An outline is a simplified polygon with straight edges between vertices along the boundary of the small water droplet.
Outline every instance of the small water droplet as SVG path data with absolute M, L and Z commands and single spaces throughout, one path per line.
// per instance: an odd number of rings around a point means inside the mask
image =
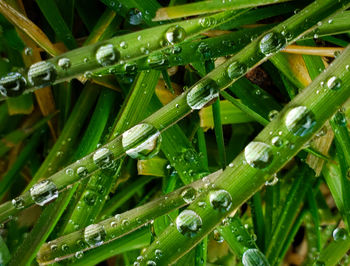
M 278 136 L 276 136 L 271 139 L 271 144 L 276 147 L 281 147 L 283 143 L 282 139 Z
M 60 58 L 58 61 L 58 66 L 62 68 L 64 70 L 66 70 L 70 68 L 71 64 L 71 62 L 69 58 Z
M 80 259 L 82 258 L 84 254 L 83 251 L 77 251 L 75 254 L 75 258 Z
M 124 41 L 123 40 L 120 44 L 120 46 L 123 50 L 124 49 L 128 48 L 128 44 Z
M 201 109 L 211 101 L 216 98 L 218 97 L 218 87 L 215 81 L 211 79 L 206 79 L 203 81 L 198 82 L 200 83 L 195 84 L 193 88 L 187 93 L 187 104 L 193 109 L 197 110 Z
M 248 144 L 245 148 L 244 152 L 245 158 L 247 162 L 250 166 L 254 168 L 263 169 L 270 165 L 273 159 L 273 154 L 270 146 L 264 143 L 260 142 L 253 141 Z
M 276 110 L 271 110 L 268 115 L 269 120 L 272 121 L 273 120 L 278 116 L 279 112 Z
M 274 174 L 272 179 L 266 181 L 265 184 L 267 186 L 273 186 L 278 183 L 279 179 L 278 180 L 277 174 Z
M 312 132 L 313 129 L 316 124 L 315 115 L 304 106 L 297 106 L 299 107 L 292 108 L 287 114 L 285 120 L 285 124 L 287 129 L 293 134 L 297 136 L 301 136 L 302 137 Z
M 113 157 L 111 151 L 107 148 L 102 147 L 102 148 L 99 149 L 95 151 L 95 152 L 93 155 L 93 160 L 95 164 L 99 167 L 103 169 L 110 168 L 113 166 Z
M 224 239 L 223 237 L 217 229 L 214 229 L 213 234 L 213 238 L 216 242 L 221 243 L 223 243 Z
M 107 66 L 115 64 L 119 59 L 119 53 L 114 47 L 112 44 L 108 44 L 100 46 L 96 52 L 96 59 L 100 65 L 105 66 Z
M 232 63 L 227 67 L 227 73 L 230 79 L 235 79 L 243 75 L 247 70 L 247 66 L 237 61 L 236 61 Z
M 96 192 L 90 190 L 86 190 L 83 195 L 83 199 L 86 204 L 90 206 L 94 206 L 95 205 L 97 201 L 98 195 Z
M 160 150 L 161 138 L 160 132 L 156 128 L 149 124 L 143 123 L 137 125 L 123 133 L 122 138 L 122 144 L 126 154 L 135 159 L 147 159 L 151 158 L 157 154 Z
M 271 55 L 271 54 L 276 52 L 281 49 L 286 45 L 286 40 L 284 36 L 278 33 L 274 32 L 270 32 L 265 35 L 262 38 L 259 44 L 260 51 L 264 54 L 267 55 Z
M 166 55 L 161 52 L 155 52 L 151 54 L 150 54 L 147 59 L 147 62 L 151 68 L 159 69 L 166 68 L 168 64 L 169 63 Z
M 14 97 L 18 96 L 22 94 L 26 87 L 26 81 L 23 76 L 19 73 L 15 72 L 13 72 L 9 73 L 0 79 L 0 94 L 5 97 Z
M 190 203 L 194 201 L 196 197 L 196 192 L 197 194 L 196 190 L 192 187 L 187 187 L 189 188 L 185 188 L 182 192 L 181 195 L 184 201 L 189 204 Z
M 341 85 L 341 80 L 338 78 L 334 76 L 333 76 L 329 78 L 326 83 L 328 88 L 332 90 L 336 90 L 340 89 Z
M 19 197 L 14 198 L 12 201 L 13 206 L 17 209 L 23 209 L 24 207 L 25 202 L 24 202 L 23 198 L 19 196 Z
M 33 54 L 33 49 L 29 47 L 26 47 L 24 50 L 25 55 L 28 56 L 32 56 Z
M 203 28 L 207 28 L 215 25 L 216 23 L 216 19 L 212 17 L 203 17 L 205 18 L 201 18 L 199 19 L 199 23 Z
M 78 167 L 77 171 L 76 171 L 78 176 L 80 177 L 84 177 L 88 175 L 88 171 L 85 167 L 81 166 L 82 167 Z
M 73 176 L 74 174 L 74 170 L 71 168 L 67 168 L 65 172 L 68 176 Z
M 98 246 L 102 244 L 106 237 L 106 232 L 103 226 L 99 224 L 92 224 L 88 226 L 87 226 L 84 231 L 84 238 L 87 243 L 91 246 Z
M 342 228 L 336 228 L 333 232 L 332 234 L 333 236 L 334 241 L 346 240 L 348 237 L 348 231 L 347 233 L 346 229 Z
M 127 15 L 127 19 L 129 23 L 129 24 L 134 25 L 138 25 L 142 23 L 142 12 L 135 8 L 134 8 L 130 10 Z
M 34 202 L 38 205 L 42 206 L 49 202 L 58 197 L 58 190 L 55 184 L 50 180 L 44 180 L 35 184 L 30 190 L 30 194 Z
M 198 214 L 191 210 L 184 210 L 177 216 L 176 221 L 176 226 L 178 231 L 183 235 L 190 238 L 194 237 L 199 231 L 201 229 L 202 225 L 202 220 Z
M 57 74 L 55 66 L 51 63 L 46 61 L 41 61 L 31 65 L 28 71 L 28 79 L 30 83 L 34 86 L 39 88 L 47 86 L 54 82 L 56 80 Z
M 155 262 L 151 260 L 150 260 L 148 261 L 147 261 L 146 265 L 149 266 L 156 266 L 157 265 L 156 262 Z
M 211 205 L 213 208 L 214 209 L 221 212 L 225 212 L 229 210 L 232 204 L 232 198 L 229 192 L 225 191 L 227 190 L 220 189 L 220 190 L 211 191 L 209 194 L 209 201 Z
M 166 40 L 171 44 L 175 44 L 181 42 L 185 39 L 186 35 L 186 34 L 185 30 L 181 27 L 177 25 L 173 26 L 172 26 L 166 31 L 165 36 Z

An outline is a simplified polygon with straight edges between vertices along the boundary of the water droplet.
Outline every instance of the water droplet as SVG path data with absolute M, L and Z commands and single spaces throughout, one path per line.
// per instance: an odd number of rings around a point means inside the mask
M 160 150 L 161 138 L 160 132 L 156 128 L 149 124 L 143 123 L 135 126 L 123 133 L 122 138 L 122 144 L 126 154 L 135 159 L 147 159 L 151 158 L 157 154 Z
M 60 58 L 58 61 L 58 66 L 62 68 L 64 70 L 66 70 L 70 68 L 71 64 L 71 62 L 69 58 Z
M 74 170 L 71 168 L 67 168 L 65 172 L 68 176 L 73 176 L 74 174 Z
M 147 261 L 146 265 L 149 266 L 156 266 L 157 265 L 156 262 L 155 262 L 151 260 L 150 260 L 148 261 Z
M 262 252 L 257 249 L 249 249 L 245 251 L 242 258 L 242 262 L 244 266 L 269 266 L 269 264 L 265 256 Z
M 162 251 L 160 249 L 156 249 L 155 251 L 155 255 L 157 259 L 158 259 L 163 256 Z
M 132 9 L 128 12 L 127 17 L 127 21 L 128 19 L 129 24 L 134 25 L 138 25 L 142 23 L 142 12 L 135 8 L 133 9 Z
M 343 111 L 339 111 L 335 113 L 334 118 L 335 123 L 341 126 L 345 126 L 347 125 L 347 121 L 345 115 Z
M 229 163 L 229 167 L 231 168 L 235 165 L 233 163 Z
M 0 94 L 5 97 L 14 97 L 18 96 L 22 94 L 26 87 L 26 81 L 23 76 L 19 73 L 15 72 L 13 72 L 9 73 L 0 79 Z
M 347 229 L 341 228 L 336 228 L 333 232 L 332 234 L 333 236 L 334 241 L 345 240 L 347 239 L 348 235 L 347 231 L 345 230 Z
M 29 70 L 28 71 L 28 79 L 30 83 L 34 86 L 39 88 L 47 86 L 54 82 L 56 80 L 57 74 L 55 66 L 51 63 L 46 61 L 41 61 L 30 66 Z
M 33 49 L 29 47 L 26 47 L 24 51 L 25 55 L 28 56 L 32 56 L 33 54 Z
M 278 136 L 276 136 L 271 139 L 271 144 L 276 147 L 281 147 L 283 143 L 282 139 Z
M 78 259 L 81 259 L 82 258 L 84 254 L 83 251 L 78 251 L 75 253 L 75 257 Z
M 203 17 L 205 18 L 200 18 L 199 21 L 199 23 L 202 27 L 207 28 L 215 25 L 216 23 L 216 19 L 212 17 Z
M 191 210 L 184 210 L 177 216 L 176 221 L 176 226 L 178 231 L 185 236 L 188 237 L 192 238 L 193 237 L 198 233 L 202 226 L 202 220 L 198 214 Z
M 221 243 L 225 240 L 224 239 L 223 237 L 217 229 L 214 229 L 213 234 L 213 238 L 216 242 Z
M 189 188 L 185 188 L 181 194 L 182 197 L 185 202 L 189 204 L 189 203 L 193 202 L 196 197 L 196 193 L 197 193 L 195 189 L 192 187 L 187 187 Z
M 185 30 L 181 27 L 176 25 L 177 26 L 172 26 L 169 28 L 168 29 L 165 34 L 166 40 L 171 44 L 175 44 L 181 42 L 185 39 L 186 35 L 186 34 Z
M 273 120 L 278 116 L 279 112 L 276 110 L 271 110 L 268 115 L 269 120 L 272 121 Z
M 237 61 L 236 61 L 232 63 L 227 67 L 227 73 L 230 79 L 235 79 L 243 75 L 247 70 L 247 66 Z
M 119 53 L 114 47 L 112 44 L 107 44 L 99 47 L 96 53 L 96 59 L 100 65 L 105 66 L 107 66 L 115 64 L 119 59 Z
M 341 85 L 341 80 L 338 78 L 334 76 L 333 76 L 329 78 L 326 83 L 328 88 L 332 90 L 336 90 L 340 89 Z
M 214 209 L 221 212 L 225 212 L 229 210 L 232 204 L 232 198 L 230 194 L 230 193 L 225 190 L 222 189 L 220 190 L 211 191 L 209 194 L 209 201 L 211 205 L 213 208 Z
M 267 55 L 271 55 L 271 54 L 276 52 L 281 49 L 286 45 L 286 41 L 283 35 L 274 32 L 270 32 L 265 35 L 264 35 L 259 44 L 260 51 L 264 54 Z
M 123 50 L 124 49 L 128 48 L 128 44 L 124 41 L 123 40 L 120 44 L 120 46 Z
M 92 206 L 94 206 L 95 205 L 97 201 L 98 195 L 96 192 L 89 190 L 88 190 L 84 192 L 83 199 L 87 205 Z
M 113 166 L 113 157 L 111 151 L 108 149 L 103 147 L 95 151 L 95 152 L 93 155 L 93 160 L 95 164 L 99 167 L 103 169 L 110 168 Z
M 12 201 L 13 206 L 17 209 L 23 209 L 24 207 L 25 202 L 24 202 L 23 198 L 19 196 L 19 197 L 14 198 Z
M 273 155 L 270 146 L 266 144 L 261 142 L 257 142 L 253 141 L 248 144 L 245 148 L 244 152 L 245 158 L 247 162 L 250 166 L 254 168 L 263 169 L 270 165 L 273 159 Z
M 277 174 L 274 174 L 272 179 L 269 180 L 265 182 L 265 185 L 268 186 L 273 186 L 278 183 L 279 179 L 278 180 Z
M 186 100 L 187 100 L 187 104 L 193 109 L 197 110 L 201 109 L 207 104 L 214 99 L 218 97 L 219 93 L 218 92 L 218 87 L 214 80 L 210 79 L 206 79 L 203 81 L 198 82 L 200 83 L 195 84 L 193 88 L 188 92 Z
M 166 55 L 161 52 L 155 52 L 151 54 L 150 54 L 147 59 L 147 62 L 151 68 L 160 69 L 167 67 L 168 63 L 169 63 Z
M 58 191 L 56 185 L 50 180 L 44 180 L 35 184 L 30 190 L 30 194 L 34 202 L 38 205 L 42 206 L 49 202 L 58 197 Z
M 80 177 L 84 177 L 88 175 L 88 171 L 85 167 L 81 166 L 82 167 L 78 167 L 77 171 L 76 171 L 78 176 Z
M 67 244 L 63 244 L 61 247 L 61 250 L 65 252 L 68 252 L 70 248 L 69 247 Z
M 87 226 L 84 231 L 84 238 L 87 243 L 91 246 L 98 246 L 102 244 L 106 237 L 106 232 L 103 226 L 99 224 L 92 224 L 88 226 Z
M 302 137 L 312 132 L 313 129 L 316 123 L 315 117 L 313 113 L 306 108 L 308 107 L 303 106 L 300 106 L 293 108 L 288 112 L 286 117 L 285 120 L 285 124 L 288 130 L 289 131 L 293 134 L 297 136 L 301 136 Z

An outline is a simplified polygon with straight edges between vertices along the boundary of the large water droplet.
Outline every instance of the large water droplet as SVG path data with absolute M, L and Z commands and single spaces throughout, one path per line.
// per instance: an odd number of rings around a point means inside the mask
M 34 185 L 30 190 L 30 194 L 34 202 L 38 205 L 42 206 L 49 202 L 58 197 L 58 190 L 56 186 L 52 181 L 48 180 L 43 180 Z
M 313 113 L 306 108 L 308 107 L 302 106 L 297 106 L 299 107 L 292 108 L 287 114 L 285 120 L 285 124 L 288 130 L 292 133 L 297 136 L 301 136 L 302 137 L 312 132 L 313 129 L 316 123 L 315 117 Z
M 198 82 L 200 83 L 195 84 L 193 88 L 189 91 L 186 98 L 187 102 L 188 105 L 193 109 L 197 110 L 201 109 L 207 104 L 214 99 L 218 97 L 219 93 L 218 92 L 218 87 L 215 81 L 211 79 L 206 79 L 203 81 Z
M 181 195 L 183 199 L 186 203 L 191 203 L 196 197 L 196 193 L 197 193 L 195 189 L 192 187 L 187 187 L 189 188 L 186 188 L 182 191 Z
M 221 212 L 225 212 L 229 210 L 232 204 L 232 198 L 230 194 L 230 193 L 225 190 L 222 189 L 220 190 L 211 191 L 209 194 L 209 199 L 210 203 L 213 208 L 214 209 Z
M 247 66 L 237 61 L 236 61 L 232 63 L 227 67 L 227 73 L 230 79 L 235 79 L 243 75 L 247 70 Z
M 192 238 L 193 237 L 198 233 L 202 226 L 202 220 L 198 214 L 191 210 L 184 210 L 177 216 L 176 221 L 176 226 L 178 231 L 185 236 L 188 237 Z
M 66 70 L 70 68 L 71 64 L 71 62 L 69 58 L 61 58 L 57 61 L 59 62 L 57 63 L 59 67 L 60 67 L 64 70 Z
M 276 52 L 284 47 L 286 43 L 286 40 L 283 35 L 274 32 L 270 32 L 265 35 L 264 35 L 259 44 L 260 51 L 264 54 L 267 55 L 269 55 Z
M 99 167 L 103 169 L 109 168 L 113 166 L 113 157 L 111 151 L 108 149 L 103 147 L 95 151 L 95 152 L 93 155 L 93 160 L 95 164 Z
M 247 162 L 251 167 L 261 169 L 265 168 L 270 165 L 273 159 L 273 154 L 270 146 L 266 144 L 261 142 L 257 142 L 253 141 L 248 144 L 245 148 L 244 152 L 245 158 Z
M 186 35 L 186 34 L 185 30 L 181 27 L 177 25 L 173 26 L 172 26 L 166 31 L 165 36 L 166 39 L 169 43 L 174 44 L 181 42 L 185 39 Z
M 341 80 L 335 76 L 333 76 L 329 78 L 326 83 L 328 88 L 332 90 L 336 90 L 340 89 L 341 85 Z
M 156 128 L 149 124 L 143 123 L 135 126 L 123 133 L 122 138 L 122 144 L 126 154 L 135 159 L 147 159 L 151 158 L 157 154 L 160 150 L 161 138 L 160 132 Z
M 9 73 L 0 79 L 0 94 L 4 96 L 5 97 L 14 97 L 18 96 L 22 94 L 26 87 L 26 81 L 23 76 L 19 73 L 15 72 L 13 72 Z
M 30 83 L 34 86 L 39 88 L 47 86 L 54 82 L 56 80 L 57 74 L 55 66 L 51 63 L 46 61 L 41 61 L 30 66 L 29 70 L 28 71 L 28 79 Z
M 244 266 L 268 266 L 270 265 L 267 260 L 265 256 L 262 252 L 257 249 L 248 249 L 243 253 L 242 262 Z
M 106 232 L 103 226 L 99 224 L 90 224 L 92 225 L 87 226 L 84 231 L 84 238 L 87 243 L 91 246 L 97 246 L 101 245 L 104 241 L 106 237 Z
M 96 59 L 100 65 L 105 66 L 107 66 L 115 64 L 119 59 L 119 53 L 114 47 L 112 44 L 107 44 L 99 47 L 96 53 Z
M 347 229 L 341 228 L 336 228 L 333 232 L 332 234 L 333 236 L 334 241 L 345 240 L 347 239 L 348 235 L 347 231 L 345 230 Z

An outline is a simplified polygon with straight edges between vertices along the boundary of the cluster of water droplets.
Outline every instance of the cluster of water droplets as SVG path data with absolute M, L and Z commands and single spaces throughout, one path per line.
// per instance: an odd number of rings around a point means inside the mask
M 161 143 L 161 135 L 159 131 L 155 127 L 150 124 L 146 123 L 142 123 L 135 126 L 123 133 L 122 138 L 122 145 L 127 155 L 135 159 L 149 159 L 156 155 L 159 152 Z

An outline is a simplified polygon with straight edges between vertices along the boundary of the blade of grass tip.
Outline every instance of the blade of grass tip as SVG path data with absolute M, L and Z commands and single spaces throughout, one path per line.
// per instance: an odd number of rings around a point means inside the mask
M 288 32 L 292 34 L 288 38 L 288 43 L 305 33 L 305 28 L 312 29 L 320 19 L 331 15 L 336 11 L 346 9 L 348 2 L 335 2 L 328 0 L 321 3 L 311 4 L 303 10 L 289 19 L 275 27 L 274 31 L 280 32 L 288 26 Z M 264 45 L 265 39 L 261 37 L 253 41 L 243 50 L 211 72 L 201 81 L 192 88 L 192 93 L 202 87 L 207 82 L 212 79 L 219 81 L 216 86 L 223 89 L 232 84 L 236 80 L 222 75 L 221 71 L 225 70 L 228 66 L 238 58 L 248 60 L 250 68 L 254 65 L 268 59 L 271 55 L 283 48 L 283 45 L 279 46 L 267 55 L 262 53 L 260 54 L 257 49 L 261 40 Z M 186 101 L 187 95 L 191 91 L 178 97 L 173 101 L 156 112 L 144 120 L 143 123 L 150 123 L 160 131 L 162 131 L 191 112 L 191 108 L 187 105 Z M 79 179 L 77 176 L 68 177 L 64 175 L 66 169 L 62 169 L 49 178 L 56 184 L 57 188 L 61 188 Z M 124 156 L 124 151 L 121 141 L 121 137 L 117 137 L 112 141 L 103 146 L 110 150 L 113 156 L 117 159 Z M 93 154 L 90 154 L 68 167 L 74 170 L 79 166 L 86 165 L 87 170 L 91 172 L 95 171 L 98 167 L 92 160 Z M 17 212 L 8 202 L 1 205 L 0 219 Z M 346 89 L 335 92 L 330 90 L 314 97 L 316 102 L 319 100 L 323 101 L 325 95 L 342 96 L 347 93 Z M 345 69 L 344 62 L 339 63 L 339 60 L 335 60 L 336 64 L 333 64 L 328 73 L 333 73 L 338 69 Z M 337 97 L 329 97 L 327 104 L 332 103 L 335 105 L 331 108 L 338 106 L 339 102 L 343 103 L 343 101 Z M 34 203 L 27 192 L 23 197 L 25 207 Z M 314 84 L 302 94 L 306 102 L 309 99 L 303 95 L 314 91 Z M 346 81 L 347 77 L 347 72 L 341 72 L 341 78 Z M 347 56 L 348 53 L 346 49 L 337 59 L 342 58 Z M 318 105 L 312 105 L 312 109 L 317 107 L 316 111 L 324 115 L 323 110 L 318 110 Z M 268 32 L 265 37 L 275 36 L 276 33 Z M 199 101 L 203 105 L 213 98 L 209 98 L 203 103 Z M 268 52 L 263 44 L 262 51 Z M 291 134 L 284 129 L 281 133 Z M 304 20 L 306 13 L 308 17 L 307 21 Z M 323 74 L 318 78 L 325 78 Z M 273 120 L 271 125 L 276 124 Z M 314 128 L 319 129 L 316 125 Z M 298 141 L 305 140 L 302 138 Z M 299 27 L 302 23 L 303 27 Z M 217 80 L 218 76 L 221 79 Z M 304 103 L 309 105 L 309 102 Z M 249 171 L 245 174 L 251 173 Z M 255 185 L 260 183 L 254 183 Z
M 250 206 L 251 208 L 251 214 L 254 228 L 254 232 L 257 236 L 256 243 L 260 250 L 264 250 L 265 248 L 265 222 L 262 207 L 263 206 L 260 192 L 257 192 L 252 198 Z
M 312 169 L 305 165 L 301 165 L 298 173 L 298 177 L 294 181 L 290 189 L 285 201 L 277 222 L 276 226 L 273 230 L 273 233 L 269 244 L 266 249 L 266 254 L 267 258 L 272 265 L 279 263 L 278 258 L 279 255 L 283 246 L 280 243 L 284 243 L 288 235 L 285 233 L 290 231 L 297 216 L 301 205 L 302 205 L 304 197 L 307 191 L 310 187 L 314 180 L 314 174 Z
M 241 9 L 250 7 L 254 7 L 263 5 L 280 3 L 288 0 L 281 1 L 261 0 L 253 0 L 248 2 L 246 1 L 223 2 L 219 1 L 206 1 L 203 3 L 192 3 L 181 5 L 165 7 L 158 9 L 156 15 L 153 19 L 154 21 L 158 21 L 179 18 L 198 15 L 216 12 L 233 9 Z
M 86 79 L 92 75 L 91 71 L 102 69 L 109 69 L 110 66 L 119 63 L 127 63 L 134 59 L 145 57 L 151 51 L 161 50 L 174 45 L 212 28 L 234 18 L 246 10 L 241 11 L 230 11 L 212 15 L 210 18 L 218 22 L 214 25 L 207 25 L 202 23 L 198 18 L 186 21 L 154 27 L 151 29 L 146 29 L 141 32 L 135 32 L 120 36 L 115 37 L 106 42 L 105 45 L 98 44 L 82 47 L 66 53 L 58 58 L 53 58 L 46 60 L 44 64 L 50 66 L 50 74 L 52 70 L 55 74 L 50 82 L 45 81 L 45 84 L 61 82 L 81 75 L 85 73 Z M 41 84 L 33 84 L 31 74 L 36 68 L 34 68 L 22 77 L 27 79 L 27 89 L 36 85 L 42 85 L 43 81 L 38 78 L 34 83 L 38 82 Z M 71 66 L 67 67 L 55 67 L 51 70 L 51 64 L 55 66 L 58 64 L 58 60 L 64 58 L 65 61 L 69 60 Z M 174 31 L 176 28 L 176 35 L 180 34 L 176 40 L 169 33 Z M 104 53 L 109 53 L 110 57 L 106 57 Z M 166 33 L 168 31 L 168 36 Z
M 42 13 L 54 31 L 58 39 L 62 41 L 66 46 L 69 49 L 73 49 L 77 47 L 77 44 L 75 39 L 70 29 L 67 25 L 60 12 L 55 1 L 53 0 L 35 0 L 38 5 Z
M 50 41 L 47 36 L 43 33 L 41 29 L 36 26 L 35 24 L 22 14 L 14 9 L 14 8 L 3 0 L 0 0 L 0 13 L 4 15 L 9 21 L 23 31 L 36 43 L 52 56 L 57 56 L 63 51 L 58 50 Z
M 152 220 L 158 217 L 188 204 L 184 199 L 182 195 L 183 191 L 187 189 L 193 189 L 197 190 L 201 188 L 205 189 L 205 182 L 200 179 L 189 186 L 185 186 L 170 193 L 147 203 L 146 204 L 117 215 L 114 217 L 101 221 L 98 225 L 102 225 L 106 232 L 105 244 L 116 242 L 125 235 L 147 224 Z M 42 246 L 38 253 L 37 259 L 39 263 L 50 263 L 56 258 L 57 261 L 74 256 L 75 252 L 80 251 L 86 252 L 86 251 L 91 249 L 84 240 L 84 230 L 80 230 L 51 241 Z M 211 181 L 217 176 L 219 172 L 215 172 L 207 177 L 207 181 Z M 62 245 L 69 245 L 69 250 L 62 250 Z M 55 244 L 58 248 L 53 250 L 50 247 Z
M 347 95 L 341 95 L 344 99 L 333 107 L 328 104 L 330 99 L 335 100 L 335 95 L 339 95 L 341 91 L 345 92 L 345 83 L 342 87 L 343 90 L 327 90 L 318 95 L 315 93 L 319 86 L 319 82 L 327 78 L 328 75 L 336 74 L 343 82 L 345 77 L 350 74 L 345 68 L 346 63 L 349 59 L 344 57 L 348 52 L 343 52 L 326 71 L 319 75 L 311 85 L 295 98 L 291 103 L 287 105 L 282 113 L 266 127 L 258 137 L 257 142 L 254 142 L 250 145 L 268 145 L 261 142 L 263 136 L 266 143 L 270 143 L 273 133 L 277 134 L 279 129 L 282 131 L 282 135 L 286 134 L 297 141 L 293 144 L 300 142 L 297 149 L 292 150 L 286 147 L 286 154 L 279 148 L 280 153 L 278 157 L 274 157 L 268 169 L 274 168 L 269 173 L 250 167 L 249 164 L 241 164 L 245 157 L 244 152 L 240 154 L 233 163 L 233 167 L 225 170 L 215 183 L 219 187 L 223 187 L 231 192 L 233 209 L 243 202 L 242 195 L 244 191 L 250 197 L 264 182 L 264 176 L 268 176 L 280 169 L 281 165 L 286 163 L 286 159 L 290 158 L 289 153 L 295 155 L 297 151 L 305 141 L 311 138 L 312 134 L 307 137 L 297 137 L 284 126 L 280 127 L 282 119 L 296 106 L 308 106 L 304 108 L 312 109 L 312 113 L 317 115 L 317 121 L 312 130 L 319 130 L 323 124 L 338 107 L 342 103 L 347 99 Z M 218 223 L 225 215 L 212 211 L 212 208 L 200 209 L 196 206 L 199 201 L 208 201 L 207 196 L 201 195 L 188 207 L 196 212 L 196 217 L 202 217 L 205 221 L 202 225 L 201 230 L 190 239 L 184 236 L 174 227 L 168 227 L 160 237 L 146 251 L 144 255 L 149 260 L 154 260 L 154 249 L 162 249 L 165 253 L 164 259 L 160 259 L 159 263 L 168 263 L 175 260 L 180 257 L 196 243 Z M 250 190 L 248 183 L 244 182 L 244 187 L 240 182 L 249 179 L 249 184 L 257 183 L 255 189 Z M 318 8 L 312 4 L 306 8 L 308 10 L 311 6 L 314 11 Z M 270 150 L 270 146 L 267 147 L 265 151 Z M 332 96 L 327 94 L 332 92 Z M 327 96 L 327 100 L 322 97 Z M 327 110 L 323 108 L 327 105 Z M 271 130 L 274 132 L 270 135 Z M 284 121 L 281 125 L 285 125 Z M 252 146 L 248 147 L 248 151 Z M 302 10 L 301 14 L 305 13 Z M 323 106 L 318 106 L 319 103 Z M 215 70 L 210 73 L 213 74 Z M 267 140 L 265 138 L 269 136 Z
M 341 178 L 340 176 L 341 184 L 343 206 L 343 210 L 342 215 L 347 228 L 349 229 L 350 223 L 350 197 L 347 192 L 350 190 L 350 182 L 349 178 L 350 172 L 350 154 L 349 150 L 350 144 L 350 137 L 349 132 L 347 126 L 347 121 L 344 112 L 337 112 L 334 117 L 330 121 L 330 123 L 334 132 L 337 155 L 339 162 L 341 173 Z
M 251 249 L 258 249 L 258 248 L 251 236 L 244 227 L 244 226 L 240 218 L 236 215 L 233 217 L 229 217 L 223 220 L 220 226 L 217 227 L 221 235 L 226 236 L 225 239 L 232 251 L 241 259 L 246 250 Z
M 8 189 L 10 187 L 11 187 L 16 180 L 16 177 L 27 161 L 31 155 L 32 155 L 39 143 L 39 141 L 42 136 L 42 132 L 35 132 L 28 142 L 25 145 L 23 149 L 21 151 L 18 157 L 12 166 L 7 171 L 3 176 L 0 182 L 0 198 L 3 198 L 4 194 Z

